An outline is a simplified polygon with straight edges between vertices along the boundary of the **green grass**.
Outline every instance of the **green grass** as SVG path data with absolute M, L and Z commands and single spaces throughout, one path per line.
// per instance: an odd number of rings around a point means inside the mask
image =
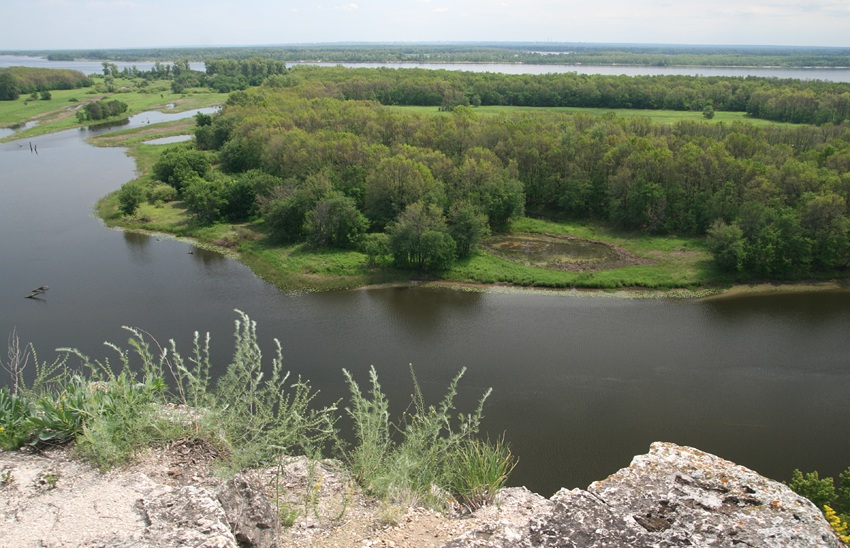
M 189 89 L 180 94 L 172 94 L 169 81 L 155 81 L 142 88 L 131 87 L 133 82 L 119 79 L 115 80 L 117 91 L 108 94 L 103 87 L 102 80 L 97 79 L 94 86 L 72 90 L 61 90 L 51 91 L 52 99 L 48 101 L 31 100 L 27 94 L 14 101 L 0 101 L 0 127 L 8 127 L 26 122 L 37 121 L 37 125 L 0 140 L 0 142 L 28 138 L 44 134 L 87 125 L 79 123 L 75 116 L 76 110 L 83 102 L 105 98 L 116 99 L 128 104 L 128 111 L 122 117 L 132 116 L 141 112 L 153 110 L 165 111 L 168 104 L 175 105 L 167 112 L 179 112 L 222 104 L 226 100 L 227 94 L 213 93 L 205 89 Z M 77 98 L 77 102 L 70 101 Z
M 573 287 L 611 289 L 636 287 L 654 289 L 691 288 L 710 285 L 726 285 L 728 281 L 719 276 L 711 262 L 711 257 L 701 238 L 676 236 L 656 236 L 639 233 L 618 232 L 599 225 L 588 223 L 562 223 L 525 218 L 512 222 L 512 232 L 543 233 L 571 236 L 599 241 L 620 247 L 639 258 L 651 260 L 652 264 L 630 266 L 593 272 L 573 272 L 540 268 L 513 263 L 481 251 L 468 260 L 457 263 L 446 275 L 447 280 L 459 282 L 471 282 L 489 284 L 506 284 L 537 287 Z
M 716 111 L 713 120 L 707 120 L 703 117 L 702 112 L 665 110 L 625 109 L 583 108 L 573 107 L 533 107 L 511 106 L 484 106 L 473 108 L 473 112 L 482 115 L 493 115 L 519 113 L 545 113 L 588 114 L 596 116 L 600 116 L 613 113 L 621 117 L 644 117 L 658 123 L 671 124 L 681 121 L 699 121 L 711 123 L 722 123 L 743 122 L 755 125 L 789 125 L 789 124 L 748 117 L 744 112 L 738 112 Z M 404 112 L 411 112 L 430 115 L 449 115 L 449 112 L 440 111 L 437 107 L 409 106 L 389 106 L 388 108 Z

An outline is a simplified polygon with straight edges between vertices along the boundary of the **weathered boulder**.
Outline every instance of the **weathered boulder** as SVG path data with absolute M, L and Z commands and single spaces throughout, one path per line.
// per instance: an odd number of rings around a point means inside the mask
M 265 493 L 256 487 L 246 478 L 240 474 L 228 481 L 218 494 L 218 499 L 225 513 L 231 530 L 241 548 L 275 548 L 280 526 L 280 518 Z
M 167 490 L 157 496 L 140 499 L 137 506 L 143 515 L 147 526 L 144 532 L 143 546 L 158 547 L 189 546 L 200 548 L 237 548 L 238 544 L 231 530 L 224 510 L 214 494 L 207 489 L 189 485 Z
M 817 508 L 806 499 L 797 495 L 786 486 L 724 459 L 692 448 L 657 442 L 652 445 L 648 454 L 635 457 L 630 466 L 582 490 L 561 490 L 553 496 L 551 510 L 531 517 L 520 538 L 516 538 L 515 529 L 502 531 L 497 524 L 487 524 L 467 533 L 449 544 L 454 547 L 477 546 L 536 546 L 554 547 L 675 546 L 836 547 L 843 546 Z

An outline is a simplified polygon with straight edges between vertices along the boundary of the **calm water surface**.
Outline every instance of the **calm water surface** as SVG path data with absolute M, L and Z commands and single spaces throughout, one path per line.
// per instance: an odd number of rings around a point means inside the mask
M 819 79 L 840 82 L 850 82 L 850 69 L 812 68 L 707 67 L 660 67 L 626 66 L 560 65 L 546 65 L 491 63 L 394 63 L 304 63 L 322 66 L 377 67 L 440 69 L 479 72 L 492 72 L 510 74 L 538 74 L 576 72 L 580 74 L 637 75 L 691 75 L 714 76 L 736 76 L 741 77 L 752 76 L 786 78 L 809 80 Z M 102 73 L 102 61 L 50 61 L 39 57 L 12 55 L 0 55 L 0 67 L 15 66 L 31 66 L 45 68 L 64 68 L 78 70 L 85 74 Z M 113 62 L 120 69 L 135 66 L 141 70 L 149 70 L 154 67 L 154 62 Z M 192 62 L 189 67 L 193 70 L 205 71 L 205 65 L 201 62 Z M 289 67 L 298 64 L 289 62 Z
M 751 467 L 768 476 L 786 480 L 795 466 L 834 476 L 850 464 L 850 438 L 839 426 L 850 410 L 850 292 L 837 292 L 693 301 L 592 298 L 572 295 L 474 293 L 420 288 L 367 290 L 292 296 L 281 293 L 234 260 L 164 237 L 136 235 L 107 229 L 91 214 L 95 201 L 133 177 L 133 164 L 121 149 L 91 147 L 83 141 L 90 131 L 72 130 L 31 139 L 40 154 L 30 153 L 28 141 L 0 144 L 0 334 L 16 328 L 22 340 L 34 342 L 42 360 L 53 356 L 55 348 L 73 346 L 95 357 L 111 356 L 103 341 L 126 342 L 122 324 L 141 327 L 163 342 L 171 337 L 188 354 L 193 331 L 211 332 L 216 365 L 221 368 L 232 349 L 234 309 L 244 310 L 256 321 L 268 355 L 275 337 L 282 341 L 287 368 L 310 379 L 327 402 L 346 396 L 340 369 L 347 368 L 365 384 L 368 367 L 374 364 L 397 411 L 405 405 L 412 390 L 407 365 L 413 363 L 427 396 L 435 401 L 458 370 L 469 368 L 461 387 L 459 408 L 470 411 L 485 388 L 494 387 L 483 426 L 494 436 L 504 433 L 522 459 L 512 481 L 548 495 L 560 486 L 582 487 L 621 468 L 656 439 L 692 445 Z M 50 285 L 44 300 L 24 299 L 32 287 Z M 143 112 L 128 123 L 139 126 L 157 114 Z

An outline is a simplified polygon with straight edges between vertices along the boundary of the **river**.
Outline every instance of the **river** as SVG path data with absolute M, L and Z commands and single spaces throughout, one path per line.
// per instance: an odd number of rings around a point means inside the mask
M 402 68 L 418 68 L 434 70 L 447 70 L 512 74 L 541 74 L 575 72 L 581 74 L 600 74 L 638 76 L 655 75 L 686 75 L 746 77 L 751 76 L 785 78 L 808 80 L 827 80 L 837 82 L 850 82 L 850 68 L 821 68 L 723 67 L 700 67 L 682 66 L 666 67 L 615 65 L 545 65 L 494 63 L 320 63 L 304 63 L 309 65 L 373 68 L 383 67 Z M 0 55 L 0 68 L 12 66 L 28 66 L 44 68 L 63 68 L 81 71 L 85 74 L 102 73 L 102 61 L 49 61 L 45 58 L 19 55 Z M 154 62 L 113 62 L 120 69 L 135 66 L 140 70 L 149 70 L 154 66 Z M 192 62 L 189 67 L 193 70 L 205 71 L 205 65 L 201 62 Z M 287 63 L 291 67 L 300 63 Z
M 215 365 L 222 367 L 231 352 L 235 308 L 255 319 L 267 354 L 271 357 L 273 337 L 281 339 L 286 367 L 312 381 L 325 403 L 346 397 L 341 368 L 349 369 L 364 384 L 369 366 L 374 364 L 397 413 L 407 404 L 412 388 L 407 365 L 413 363 L 427 397 L 436 402 L 453 376 L 467 366 L 458 401 L 461 410 L 471 410 L 487 386 L 495 390 L 485 409 L 485 431 L 494 437 L 504 432 L 521 461 L 511 481 L 548 495 L 561 486 L 582 487 L 625 466 L 655 439 L 696 446 L 785 481 L 795 467 L 835 476 L 850 464 L 850 441 L 842 423 L 850 413 L 850 291 L 693 300 L 596 298 L 566 293 L 469 292 L 443 289 L 399 288 L 288 295 L 259 279 L 237 261 L 167 237 L 145 236 L 106 229 L 91 212 L 95 201 L 133 177 L 134 165 L 121 148 L 93 148 L 83 140 L 92 132 L 83 128 L 0 145 L 0 334 L 16 330 L 22 341 L 34 343 L 41 360 L 52 359 L 56 348 L 72 346 L 96 358 L 116 357 L 102 342 L 125 343 L 128 337 L 121 325 L 142 327 L 163 343 L 171 337 L 188 354 L 193 331 L 211 332 Z M 191 114 L 142 113 L 123 128 Z M 51 286 L 42 300 L 24 299 L 32 287 Z

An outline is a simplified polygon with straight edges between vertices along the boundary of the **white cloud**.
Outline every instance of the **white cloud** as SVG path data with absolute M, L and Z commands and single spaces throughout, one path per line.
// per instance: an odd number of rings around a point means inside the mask
M 335 7 L 336 10 L 348 12 L 356 11 L 358 9 L 358 5 L 355 3 L 348 3 L 346 4 L 341 5 Z
M 442 7 L 440 8 L 435 8 L 433 11 L 436 13 L 444 13 L 449 11 L 449 8 Z

